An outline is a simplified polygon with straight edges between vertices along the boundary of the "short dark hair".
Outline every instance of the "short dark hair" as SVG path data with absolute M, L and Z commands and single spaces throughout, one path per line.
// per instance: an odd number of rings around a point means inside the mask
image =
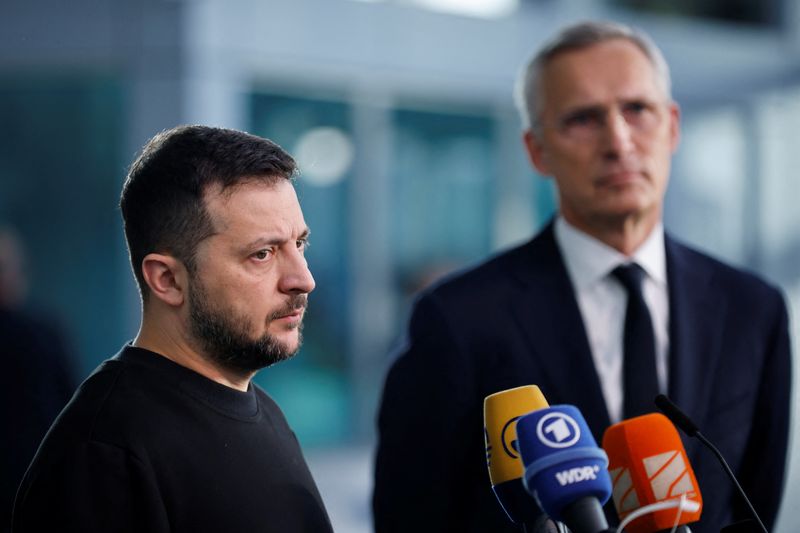
M 223 190 L 248 182 L 256 181 L 274 184 L 283 179 L 293 180 L 297 168 L 294 159 L 273 141 L 235 130 L 195 125 L 188 125 L 163 131 L 151 139 L 131 166 L 122 190 L 120 205 L 131 263 L 143 300 L 147 299 L 148 289 L 142 273 L 142 261 L 147 254 L 157 252 L 170 254 L 180 260 L 192 275 L 196 272 L 196 248 L 201 241 L 214 234 L 214 226 L 205 206 L 204 195 L 210 186 L 217 185 Z

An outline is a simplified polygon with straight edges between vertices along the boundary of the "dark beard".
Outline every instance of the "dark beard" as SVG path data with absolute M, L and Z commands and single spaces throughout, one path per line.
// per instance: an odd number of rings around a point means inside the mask
M 298 327 L 298 344 L 296 349 L 292 350 L 268 333 L 255 339 L 249 336 L 249 321 L 245 317 L 237 316 L 230 311 L 213 308 L 201 283 L 195 278 L 190 282 L 189 299 L 190 325 L 193 336 L 199 341 L 207 358 L 221 367 L 238 373 L 247 374 L 288 359 L 296 354 L 302 342 L 302 321 Z M 307 302 L 307 294 L 293 295 L 285 306 L 269 315 L 270 320 L 286 315 L 297 309 L 305 307 Z

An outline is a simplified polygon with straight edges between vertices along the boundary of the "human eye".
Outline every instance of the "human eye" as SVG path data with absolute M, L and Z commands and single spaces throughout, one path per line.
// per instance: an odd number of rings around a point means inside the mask
M 625 103 L 622 108 L 623 116 L 628 120 L 640 118 L 653 114 L 655 110 L 655 105 L 645 101 L 637 101 L 639 100 Z
M 643 113 L 651 108 L 650 104 L 643 101 L 634 101 L 626 103 L 623 107 L 623 112 L 634 114 Z
M 635 100 L 625 103 L 622 107 L 622 113 L 624 118 L 627 123 L 639 129 L 650 129 L 658 120 L 658 115 L 655 104 L 644 100 Z
M 296 241 L 296 245 L 297 249 L 304 253 L 310 246 L 310 242 L 309 242 L 308 238 L 301 238 Z
M 257 261 L 262 262 L 269 261 L 267 260 L 271 259 L 274 253 L 272 249 L 260 249 L 251 255 L 252 258 Z
M 587 130 L 596 128 L 602 125 L 603 119 L 603 113 L 598 109 L 590 108 L 588 109 L 580 109 L 570 113 L 565 116 L 562 121 L 562 128 L 566 131 Z

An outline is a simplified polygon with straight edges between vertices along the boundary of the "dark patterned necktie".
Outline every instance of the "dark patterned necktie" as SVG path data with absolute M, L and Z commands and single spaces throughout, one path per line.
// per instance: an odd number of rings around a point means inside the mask
M 659 392 L 655 359 L 655 339 L 650 312 L 643 297 L 642 284 L 646 272 L 637 264 L 632 263 L 618 267 L 611 272 L 624 286 L 628 295 L 627 309 L 625 315 L 623 352 L 624 356 L 623 371 L 623 418 L 626 419 L 655 411 L 653 404 L 654 398 Z

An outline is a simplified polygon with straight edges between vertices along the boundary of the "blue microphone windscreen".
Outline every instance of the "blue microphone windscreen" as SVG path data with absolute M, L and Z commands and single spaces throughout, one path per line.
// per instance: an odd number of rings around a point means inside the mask
M 517 438 L 524 469 L 523 479 L 526 488 L 537 500 L 544 511 L 555 520 L 563 520 L 562 511 L 570 504 L 584 497 L 591 496 L 596 497 L 602 505 L 609 499 L 612 489 L 611 480 L 607 469 L 608 459 L 605 452 L 599 448 L 579 410 L 572 405 L 557 405 L 530 413 L 520 418 L 517 424 Z

